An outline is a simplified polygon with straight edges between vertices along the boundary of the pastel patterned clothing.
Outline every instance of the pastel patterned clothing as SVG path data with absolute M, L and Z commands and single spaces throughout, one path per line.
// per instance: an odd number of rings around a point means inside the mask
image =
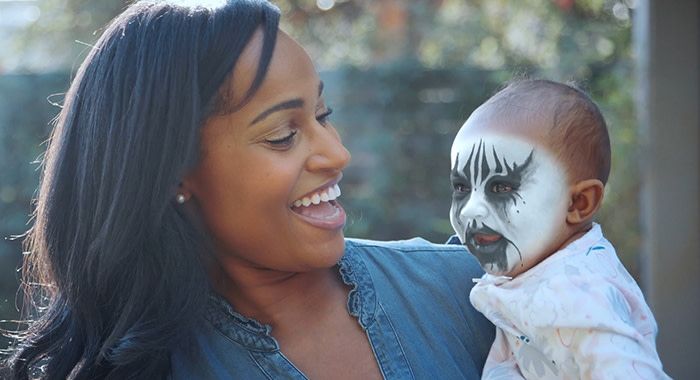
M 611 244 L 604 238 L 599 225 L 595 224 L 589 232 L 563 249 L 553 254 L 531 269 L 514 278 L 485 274 L 469 293 L 472 304 L 497 326 L 497 334 L 484 368 L 483 379 L 667 379 L 655 347 L 657 325 L 639 287 L 620 262 Z

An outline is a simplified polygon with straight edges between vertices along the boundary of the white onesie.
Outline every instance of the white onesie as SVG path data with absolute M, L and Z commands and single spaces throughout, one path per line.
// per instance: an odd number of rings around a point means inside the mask
M 497 326 L 496 338 L 484 367 L 483 379 L 510 379 L 517 378 L 540 379 L 667 379 L 655 347 L 657 325 L 640 289 L 619 260 L 612 245 L 603 237 L 600 226 L 595 224 L 589 232 L 563 249 L 553 254 L 534 267 L 514 278 L 485 274 L 472 289 L 470 299 L 473 305 Z

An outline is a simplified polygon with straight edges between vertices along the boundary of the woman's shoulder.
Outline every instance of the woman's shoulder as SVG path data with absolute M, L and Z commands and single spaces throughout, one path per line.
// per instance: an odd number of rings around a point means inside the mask
M 472 279 L 483 276 L 483 271 L 475 258 L 462 245 L 435 244 L 421 238 L 415 238 L 410 240 L 390 241 L 377 241 L 357 239 L 347 239 L 345 255 L 342 260 L 341 266 L 351 269 L 357 274 L 366 272 L 379 293 L 400 297 L 406 297 L 411 292 L 415 302 L 434 302 L 437 295 L 443 295 L 448 299 L 453 299 L 455 294 L 460 294 L 460 303 L 464 302 L 468 303 L 468 295 L 474 283 Z
M 474 309 L 469 300 L 469 293 L 474 284 L 473 279 L 481 277 L 483 272 L 476 259 L 461 245 L 436 244 L 420 238 L 395 241 L 376 241 L 356 239 L 346 239 L 346 254 L 341 263 L 341 271 L 353 278 L 365 304 L 373 304 L 368 309 L 378 313 L 380 309 L 388 316 L 397 335 L 402 339 L 414 343 L 404 347 L 406 354 L 414 364 L 414 370 L 424 375 L 434 372 L 436 363 L 453 355 L 461 356 L 460 368 L 454 368 L 462 377 L 471 378 L 468 370 L 480 371 L 494 336 L 494 329 L 490 322 Z M 455 363 L 446 360 L 440 364 L 447 374 Z M 444 346 L 445 352 L 438 352 L 436 346 Z M 429 331 L 428 335 L 421 334 L 420 331 Z
M 417 270 L 425 274 L 437 272 L 442 276 L 464 278 L 469 280 L 480 277 L 483 272 L 476 259 L 462 245 L 452 244 L 439 244 L 430 242 L 422 238 L 414 238 L 406 240 L 380 241 L 350 238 L 346 240 L 346 255 L 359 256 L 362 260 L 379 269 L 399 269 L 405 274 L 406 270 L 410 271 Z
M 388 256 L 393 260 L 404 258 L 427 258 L 445 260 L 464 260 L 478 264 L 462 245 L 452 244 L 444 244 L 434 243 L 419 237 L 415 237 L 410 239 L 383 241 L 352 238 L 346 238 L 346 252 L 363 254 L 373 256 Z
M 437 244 L 420 237 L 409 238 L 411 239 L 397 240 L 389 240 L 385 241 L 356 238 L 346 238 L 345 240 L 348 245 L 352 247 L 378 247 L 401 250 L 402 251 L 429 250 L 441 250 L 445 248 L 449 250 L 461 250 L 465 249 L 461 245 L 451 244 Z

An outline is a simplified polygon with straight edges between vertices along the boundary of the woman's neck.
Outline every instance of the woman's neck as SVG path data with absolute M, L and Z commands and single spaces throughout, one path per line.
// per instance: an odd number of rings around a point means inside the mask
M 282 325 L 294 325 L 308 321 L 310 315 L 321 316 L 326 314 L 338 306 L 339 299 L 345 302 L 349 289 L 342 282 L 335 267 L 319 269 L 307 272 L 282 272 L 248 267 L 244 268 L 237 268 L 228 270 L 222 269 L 216 279 L 215 288 L 234 308 L 237 312 L 247 317 L 253 318 L 262 323 L 269 324 L 274 328 Z

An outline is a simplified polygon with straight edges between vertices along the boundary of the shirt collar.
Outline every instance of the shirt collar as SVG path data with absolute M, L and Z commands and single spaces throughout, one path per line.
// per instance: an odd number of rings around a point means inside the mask
M 599 224 L 594 222 L 591 227 L 584 235 L 572 242 L 568 245 L 561 250 L 563 251 L 579 251 L 588 249 L 600 243 L 603 238 L 602 230 Z
M 261 323 L 254 319 L 243 316 L 234 310 L 227 300 L 212 291 L 209 302 L 206 317 L 211 324 L 222 333 L 234 341 L 251 350 L 265 352 L 279 351 L 279 343 L 271 336 L 272 326 Z M 351 242 L 346 241 L 345 253 L 337 265 L 342 281 L 351 287 L 348 297 L 347 306 L 349 313 L 357 318 L 364 329 L 370 326 L 373 322 L 377 303 L 375 289 L 367 267 Z

